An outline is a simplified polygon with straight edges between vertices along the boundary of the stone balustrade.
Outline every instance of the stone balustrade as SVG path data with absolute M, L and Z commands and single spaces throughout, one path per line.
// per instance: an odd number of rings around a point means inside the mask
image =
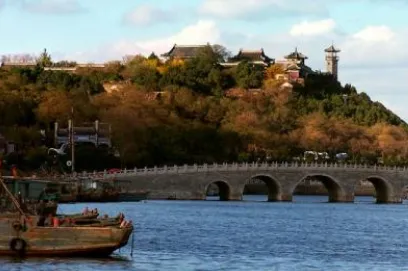
M 369 172 L 391 172 L 408 173 L 407 167 L 385 166 L 377 165 L 357 164 L 335 163 L 321 163 L 289 162 L 253 163 L 235 163 L 211 164 L 193 165 L 171 166 L 144 168 L 125 169 L 115 172 L 108 172 L 107 170 L 100 172 L 85 172 L 77 175 L 84 177 L 99 177 L 108 178 L 116 176 L 128 176 L 151 175 L 173 174 L 177 174 L 201 172 L 225 172 L 248 171 L 258 171 L 262 170 L 267 171 L 288 171 L 297 170 L 302 171 L 309 170 L 330 171 L 346 171 Z

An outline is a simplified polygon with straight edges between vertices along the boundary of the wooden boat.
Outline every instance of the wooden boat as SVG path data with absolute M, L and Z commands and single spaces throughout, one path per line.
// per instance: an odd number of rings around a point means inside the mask
M 13 224 L 13 220 L 0 218 L 0 231 L 3 233 L 0 236 L 0 255 L 14 255 L 18 254 L 26 256 L 96 256 L 101 257 L 110 255 L 114 251 L 127 244 L 129 237 L 132 232 L 132 226 L 124 227 L 117 226 L 111 227 L 102 227 L 88 226 L 80 227 L 76 226 L 70 227 L 45 227 L 29 226 L 25 229 L 19 231 L 15 230 L 17 224 Z
M 126 245 L 133 230 L 132 222 L 123 220 L 119 225 L 107 226 L 83 226 L 79 227 L 74 224 L 63 226 L 60 225 L 60 219 L 49 214 L 49 218 L 53 221 L 52 225 L 41 223 L 44 217 L 25 213 L 16 199 L 8 189 L 0 177 L 0 186 L 18 212 L 0 216 L 0 255 L 42 256 L 91 256 L 102 257 L 107 256 L 117 249 Z

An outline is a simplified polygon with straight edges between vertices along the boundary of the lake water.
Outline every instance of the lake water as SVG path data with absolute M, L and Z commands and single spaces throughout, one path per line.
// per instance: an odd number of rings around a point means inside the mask
M 293 270 L 311 271 L 320 270 L 371 270 L 408 270 L 408 205 L 378 205 L 373 203 L 373 198 L 367 197 L 357 198 L 357 202 L 353 204 L 324 203 L 328 197 L 310 196 L 296 196 L 293 203 L 277 203 L 259 202 L 266 197 L 258 196 L 246 196 L 244 202 L 194 201 L 150 201 L 135 203 L 83 204 L 61 205 L 60 212 L 79 212 L 86 206 L 98 209 L 111 215 L 123 212 L 134 221 L 136 230 L 134 238 L 133 256 L 131 256 L 131 244 L 118 251 L 109 259 L 30 259 L 22 260 L 7 258 L 1 258 L 0 270 L 70 271 L 163 270 L 268 270 L 276 271 Z

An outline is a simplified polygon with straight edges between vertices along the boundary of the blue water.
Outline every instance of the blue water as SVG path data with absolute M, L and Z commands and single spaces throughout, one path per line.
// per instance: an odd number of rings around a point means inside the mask
M 86 206 L 98 209 L 112 215 L 123 212 L 134 221 L 136 232 L 134 240 L 133 258 L 130 254 L 131 244 L 114 254 L 111 259 L 33 259 L 19 260 L 8 258 L 1 258 L 0 270 L 42 270 L 46 271 L 55 270 L 61 271 L 70 270 L 80 271 L 151 270 L 286 270 L 354 270 L 408 270 L 408 205 L 378 205 L 373 203 L 373 197 L 358 198 L 356 204 L 346 204 L 324 203 L 328 197 L 298 196 L 293 203 L 278 203 L 258 202 L 265 199 L 261 196 L 247 196 L 243 202 L 195 201 L 150 201 L 135 203 L 83 204 L 61 205 L 60 212 L 79 212 Z

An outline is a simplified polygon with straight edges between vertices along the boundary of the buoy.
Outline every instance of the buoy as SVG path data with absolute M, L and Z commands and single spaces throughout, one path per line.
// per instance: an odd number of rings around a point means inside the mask
M 23 239 L 19 238 L 13 238 L 10 242 L 10 249 L 18 253 L 19 254 L 24 254 L 26 247 L 26 243 Z

